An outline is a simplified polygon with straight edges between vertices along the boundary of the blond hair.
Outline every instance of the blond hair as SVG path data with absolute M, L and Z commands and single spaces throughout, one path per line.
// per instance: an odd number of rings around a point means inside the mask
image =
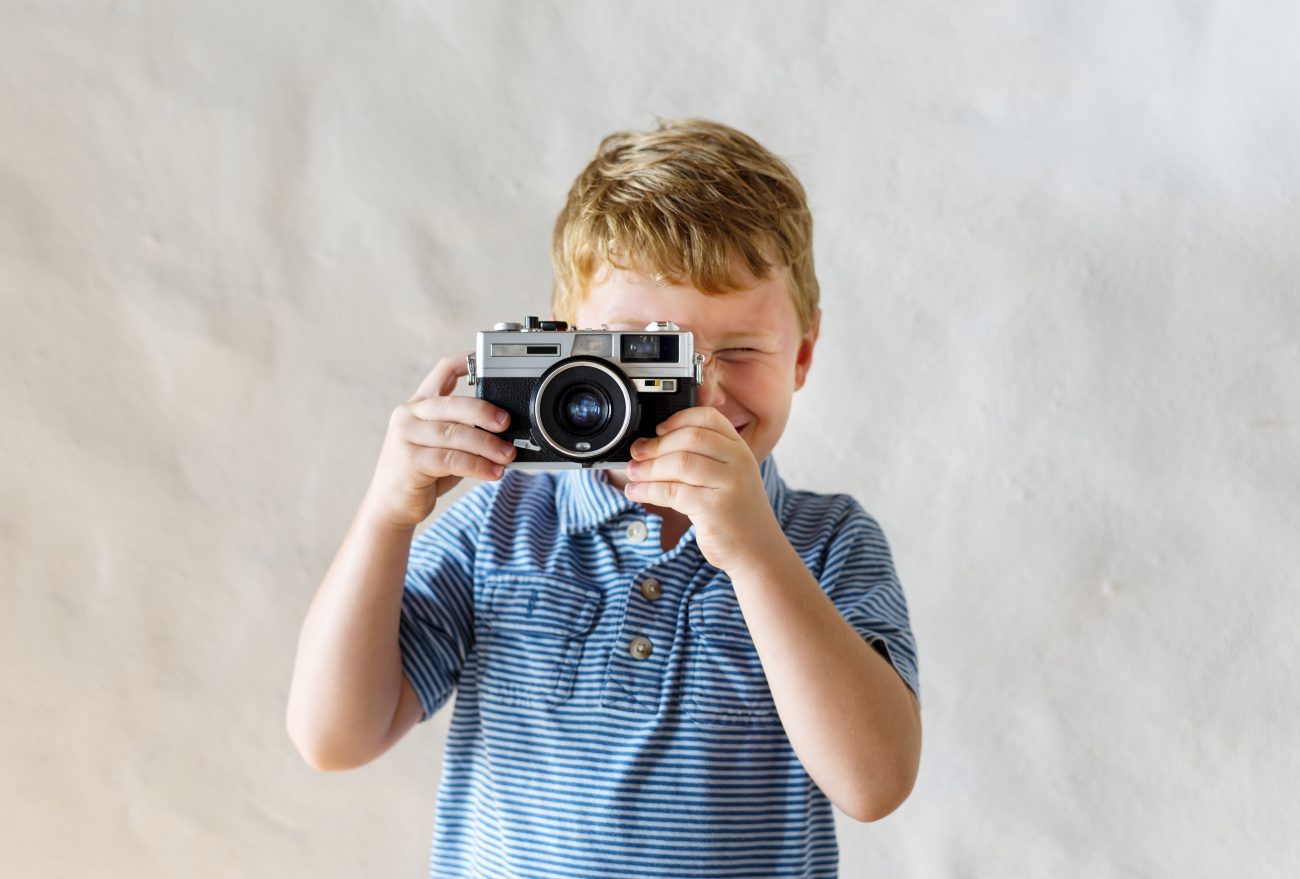
M 812 220 L 803 187 L 786 164 L 746 134 L 723 124 L 700 119 L 660 120 L 656 131 L 616 132 L 603 139 L 594 158 L 578 176 L 554 225 L 552 256 L 555 275 L 551 307 L 556 318 L 572 321 L 594 271 L 603 263 L 624 270 L 651 271 L 661 282 L 678 283 L 687 280 L 704 293 L 717 294 L 746 287 L 734 268 L 733 257 L 738 256 L 755 280 L 767 280 L 773 267 L 788 266 L 790 290 L 802 333 L 809 329 L 819 301 L 819 286 L 813 269 Z

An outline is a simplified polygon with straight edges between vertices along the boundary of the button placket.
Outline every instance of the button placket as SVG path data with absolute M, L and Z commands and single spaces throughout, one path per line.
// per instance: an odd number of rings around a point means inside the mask
M 602 705 L 647 714 L 661 710 L 664 696 L 664 673 L 676 648 L 679 621 L 676 612 L 679 574 L 688 563 L 673 557 L 652 557 L 639 553 L 640 564 L 627 568 L 625 613 L 619 639 L 614 643 L 602 696 Z M 657 539 L 656 524 L 653 518 L 647 521 L 647 539 Z M 625 530 L 631 522 L 625 520 L 616 526 Z

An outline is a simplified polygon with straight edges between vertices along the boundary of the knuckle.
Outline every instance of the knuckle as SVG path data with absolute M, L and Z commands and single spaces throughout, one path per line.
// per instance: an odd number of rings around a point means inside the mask
M 463 468 L 465 464 L 466 454 L 460 450 L 447 448 L 442 450 L 443 455 L 443 459 L 449 469 Z
M 683 476 L 692 477 L 698 475 L 699 463 L 695 456 L 682 452 L 674 454 L 674 461 L 676 468 Z
M 454 450 L 443 448 L 433 448 L 427 454 L 427 459 L 430 471 L 435 472 L 441 475 L 446 475 L 452 472 L 454 464 Z
M 430 476 L 439 476 L 438 464 L 434 456 L 430 454 L 429 450 L 407 445 L 404 460 L 405 467 L 409 473 Z
M 441 398 L 435 394 L 414 401 L 408 406 L 412 418 L 423 420 L 432 420 L 436 419 L 441 408 Z

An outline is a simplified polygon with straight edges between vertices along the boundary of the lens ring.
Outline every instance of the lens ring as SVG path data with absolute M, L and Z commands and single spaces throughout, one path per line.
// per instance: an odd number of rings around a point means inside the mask
M 625 439 L 639 410 L 636 399 L 630 390 L 627 379 L 617 369 L 606 362 L 595 358 L 579 357 L 560 362 L 545 375 L 532 394 L 531 418 L 534 426 L 544 441 L 565 457 L 582 460 L 599 457 L 613 449 Z M 611 415 L 621 407 L 622 417 L 610 440 L 597 448 L 585 451 L 575 450 L 560 442 L 546 429 L 546 420 L 541 416 L 548 388 L 560 377 L 570 370 L 577 368 L 593 369 L 605 374 L 618 392 L 618 396 L 610 400 Z M 604 426 L 606 430 L 615 419 L 611 417 Z

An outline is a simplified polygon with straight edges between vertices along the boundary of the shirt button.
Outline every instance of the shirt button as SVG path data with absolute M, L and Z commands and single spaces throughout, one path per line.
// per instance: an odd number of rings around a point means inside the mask
M 626 529 L 626 535 L 628 540 L 634 543 L 639 543 L 645 540 L 649 530 L 643 521 L 637 520 L 630 523 Z
M 640 591 L 644 598 L 649 601 L 656 601 L 662 594 L 662 584 L 656 578 L 650 577 L 644 580 L 640 585 Z
M 649 639 L 639 636 L 632 639 L 629 643 L 629 652 L 633 658 L 640 660 L 648 658 L 653 651 L 653 646 Z

